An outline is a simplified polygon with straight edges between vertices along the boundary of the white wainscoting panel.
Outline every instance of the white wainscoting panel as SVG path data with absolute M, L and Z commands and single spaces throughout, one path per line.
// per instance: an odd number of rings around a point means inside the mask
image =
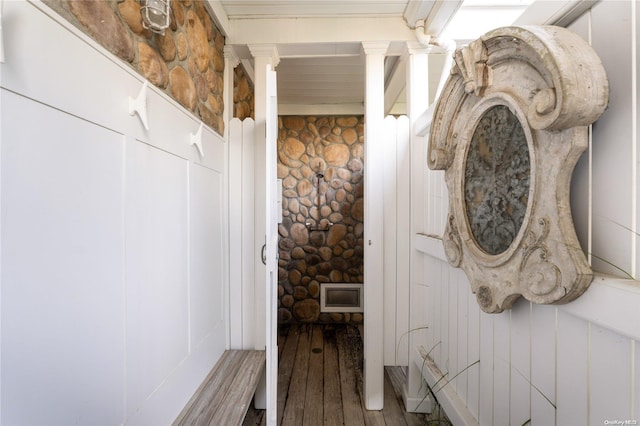
M 127 415 L 131 416 L 140 409 L 145 400 L 170 373 L 177 364 L 188 355 L 189 347 L 188 318 L 188 203 L 188 162 L 142 142 L 134 142 L 128 146 L 126 176 L 126 207 L 125 211 L 126 229 L 127 329 Z
M 124 385 L 124 285 L 122 190 L 124 136 L 45 105 L 39 104 L 3 89 L 1 119 L 2 269 L 2 410 L 2 424 L 38 424 L 61 425 L 98 419 L 105 424 L 119 424 L 124 418 L 122 392 Z M 34 400 L 40 408 L 34 409 Z
M 198 346 L 209 334 L 215 333 L 217 341 L 225 338 L 224 321 L 224 313 L 228 302 L 225 297 L 224 280 L 223 274 L 225 257 L 224 253 L 222 221 L 221 215 L 223 211 L 223 185 L 221 173 L 199 165 L 193 165 L 190 170 L 190 247 L 189 251 L 190 271 L 189 281 L 191 348 Z
M 0 424 L 35 424 L 154 425 L 172 422 L 224 350 L 227 341 L 228 259 L 225 143 L 221 136 L 205 127 L 202 132 L 204 157 L 190 143 L 190 135 L 197 131 L 201 121 L 150 84 L 148 97 L 149 131 L 144 129 L 138 117 L 128 114 L 128 97 L 137 95 L 144 79 L 39 1 L 2 2 L 5 62 L 0 65 L 1 240 L 0 267 L 1 321 Z

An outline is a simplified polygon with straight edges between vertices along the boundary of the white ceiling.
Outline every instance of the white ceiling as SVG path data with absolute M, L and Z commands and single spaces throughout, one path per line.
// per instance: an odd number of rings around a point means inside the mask
M 249 0 L 221 0 L 229 19 L 248 18 L 283 17 L 305 18 L 310 17 L 362 16 L 377 17 L 384 15 L 391 15 L 402 16 L 408 2 L 407 0 L 283 0 L 270 1 Z
M 404 63 L 398 59 L 407 42 L 415 42 L 414 27 L 417 19 L 425 19 L 428 33 L 436 36 L 441 34 L 458 13 L 464 15 L 484 13 L 501 21 L 491 28 L 511 23 L 532 0 L 465 0 L 471 4 L 464 5 L 461 0 L 245 0 L 208 0 L 218 23 L 248 72 L 252 74 L 252 60 L 247 46 L 255 44 L 275 44 L 281 60 L 277 66 L 279 110 L 281 114 L 359 114 L 364 112 L 364 64 L 361 54 L 361 41 L 391 41 L 386 68 L 387 91 L 387 112 L 402 113 L 404 93 L 396 81 L 404 81 Z M 429 87 L 437 87 L 444 61 L 444 53 L 436 47 L 430 53 Z M 469 22 L 463 23 L 464 39 L 469 38 Z M 399 78 L 394 78 L 393 73 L 401 73 Z

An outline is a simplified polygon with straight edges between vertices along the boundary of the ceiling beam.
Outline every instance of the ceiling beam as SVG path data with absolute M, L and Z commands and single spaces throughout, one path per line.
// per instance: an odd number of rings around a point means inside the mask
M 415 39 L 413 32 L 406 24 L 403 18 L 399 16 L 389 17 L 364 18 L 360 17 L 342 18 L 288 18 L 266 19 L 234 19 L 230 21 L 230 32 L 227 40 L 227 44 L 240 45 L 263 43 L 283 44 L 316 43 L 360 43 L 364 41 L 403 41 Z

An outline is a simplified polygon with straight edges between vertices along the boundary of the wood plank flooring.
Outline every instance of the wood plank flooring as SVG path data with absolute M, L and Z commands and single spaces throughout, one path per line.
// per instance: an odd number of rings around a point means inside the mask
M 387 367 L 385 373 L 384 409 L 380 411 L 369 411 L 364 408 L 362 375 L 363 347 L 360 332 L 356 326 L 303 324 L 303 325 L 280 326 L 278 336 L 279 361 L 277 425 L 282 426 L 370 426 L 412 426 L 449 423 L 434 423 L 428 415 L 409 413 L 405 412 L 401 394 L 401 387 L 404 380 L 404 370 L 399 367 Z M 264 411 L 250 409 L 243 426 L 265 425 Z

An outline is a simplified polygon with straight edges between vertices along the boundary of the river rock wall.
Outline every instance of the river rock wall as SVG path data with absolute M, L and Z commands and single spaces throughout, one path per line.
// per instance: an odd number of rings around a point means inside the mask
M 363 283 L 363 237 L 364 201 L 363 196 L 364 116 L 280 116 L 279 121 L 278 154 L 278 178 L 282 179 L 283 222 L 279 227 L 279 322 L 361 323 L 364 317 L 359 313 L 320 313 L 320 283 L 328 282 Z

